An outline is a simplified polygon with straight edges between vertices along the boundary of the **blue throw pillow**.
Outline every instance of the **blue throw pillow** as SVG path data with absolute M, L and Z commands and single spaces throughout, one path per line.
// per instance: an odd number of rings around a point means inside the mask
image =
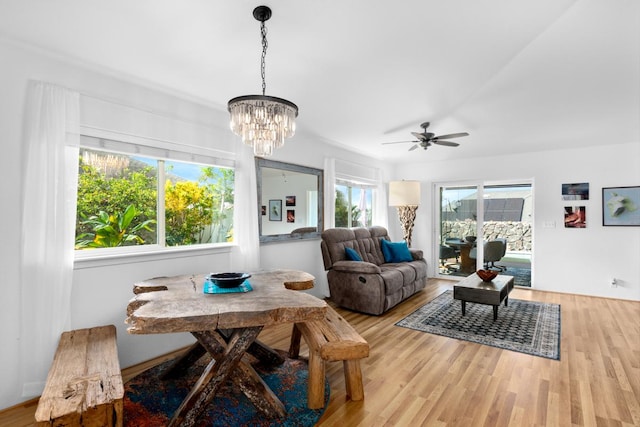
M 359 254 L 354 249 L 347 247 L 345 249 L 346 256 L 348 260 L 355 261 L 363 261 Z
M 393 263 L 408 262 L 413 260 L 412 256 L 407 245 L 405 241 L 399 242 L 390 242 L 382 238 L 381 243 L 381 247 L 385 261 L 385 262 L 389 263 Z

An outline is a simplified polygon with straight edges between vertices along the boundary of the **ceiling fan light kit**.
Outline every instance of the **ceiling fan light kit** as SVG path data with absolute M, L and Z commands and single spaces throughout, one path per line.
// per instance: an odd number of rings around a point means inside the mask
M 437 136 L 433 133 L 427 132 L 427 128 L 430 126 L 430 122 L 423 122 L 420 126 L 424 131 L 420 133 L 416 132 L 411 132 L 412 135 L 418 139 L 409 141 L 401 141 L 382 143 L 384 144 L 415 143 L 408 151 L 412 151 L 419 147 L 420 147 L 426 150 L 433 144 L 441 145 L 445 146 L 454 147 L 460 146 L 458 142 L 448 141 L 446 139 L 456 138 L 470 135 L 466 132 L 442 135 Z
M 230 127 L 235 134 L 241 136 L 244 143 L 253 147 L 254 155 L 260 157 L 271 156 L 274 148 L 278 148 L 284 145 L 285 138 L 291 138 L 295 133 L 295 120 L 298 114 L 298 107 L 293 103 L 284 99 L 265 95 L 266 90 L 265 65 L 266 51 L 268 45 L 266 35 L 267 33 L 265 23 L 272 15 L 271 9 L 266 6 L 257 6 L 253 12 L 254 18 L 260 22 L 262 45 L 261 67 L 262 89 L 262 95 L 246 95 L 233 98 L 228 103 L 228 110 L 231 116 Z

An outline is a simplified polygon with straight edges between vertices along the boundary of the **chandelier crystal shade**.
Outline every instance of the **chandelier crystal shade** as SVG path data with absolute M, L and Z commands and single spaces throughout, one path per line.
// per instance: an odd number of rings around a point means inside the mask
M 283 147 L 285 138 L 291 138 L 295 133 L 295 119 L 298 114 L 298 108 L 294 103 L 278 97 L 266 96 L 265 61 L 267 45 L 265 21 L 271 17 L 271 10 L 266 6 L 259 6 L 252 11 L 255 19 L 261 22 L 262 49 L 261 65 L 262 87 L 262 95 L 247 95 L 234 98 L 228 102 L 228 109 L 231 116 L 230 127 L 233 132 L 241 137 L 244 143 L 253 147 L 255 156 L 263 157 L 272 156 L 274 148 Z

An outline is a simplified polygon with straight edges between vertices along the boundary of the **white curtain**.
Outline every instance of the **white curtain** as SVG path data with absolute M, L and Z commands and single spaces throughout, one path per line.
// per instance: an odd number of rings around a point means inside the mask
M 386 186 L 382 178 L 382 171 L 378 168 L 376 171 L 376 187 L 374 190 L 374 204 L 372 216 L 372 221 L 374 225 L 384 226 L 388 230 L 388 207 Z
M 235 178 L 234 223 L 234 240 L 237 246 L 234 247 L 231 263 L 234 270 L 247 272 L 259 270 L 260 266 L 260 249 L 258 219 L 257 190 L 255 163 L 252 148 L 240 142 L 238 146 L 236 161 Z
M 22 168 L 23 174 L 21 241 L 21 369 L 24 396 L 33 396 L 41 393 L 61 333 L 70 328 L 70 303 L 73 273 L 78 160 L 79 150 L 79 94 L 57 86 L 41 82 L 29 82 L 26 108 Z
M 335 182 L 336 178 L 335 169 L 335 158 L 325 158 L 324 163 L 324 187 L 323 191 L 324 195 L 324 216 L 323 221 L 325 229 L 334 228 L 335 226 Z

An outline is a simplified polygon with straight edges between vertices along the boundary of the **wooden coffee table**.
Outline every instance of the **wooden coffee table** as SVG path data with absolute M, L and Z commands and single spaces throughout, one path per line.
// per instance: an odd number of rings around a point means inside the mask
M 474 273 L 454 285 L 454 299 L 461 300 L 462 306 L 462 315 L 464 316 L 466 312 L 466 303 L 471 302 L 493 306 L 493 319 L 497 321 L 498 309 L 503 300 L 506 307 L 508 303 L 508 296 L 514 286 L 514 277 L 500 274 L 490 282 L 484 282 L 478 275 Z

